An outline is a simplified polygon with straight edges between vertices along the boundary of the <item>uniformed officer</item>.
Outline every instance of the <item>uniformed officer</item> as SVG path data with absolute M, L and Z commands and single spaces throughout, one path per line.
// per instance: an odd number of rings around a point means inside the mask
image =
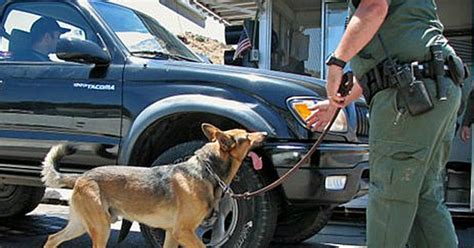
M 429 66 L 435 58 L 429 48 L 434 44 L 441 45 L 442 59 L 455 54 L 442 33 L 443 27 L 438 18 L 434 0 L 353 0 L 349 2 L 350 10 L 350 19 L 342 39 L 337 48 L 327 61 L 328 69 L 327 90 L 328 100 L 320 102 L 313 108 L 314 112 L 307 120 L 308 126 L 315 130 L 320 130 L 327 124 L 337 107 L 343 107 L 360 97 L 363 92 L 370 105 L 370 131 L 369 135 L 370 153 L 370 184 L 367 211 L 367 242 L 369 248 L 403 247 L 407 244 L 411 247 L 457 247 L 457 240 L 450 213 L 443 202 L 443 169 L 447 161 L 454 132 L 456 112 L 459 107 L 461 90 L 441 67 L 442 73 L 439 78 L 424 72 L 435 70 Z M 389 83 L 397 77 L 382 68 L 389 57 L 394 58 L 388 65 L 396 63 L 411 69 L 416 80 L 423 82 L 431 97 L 431 110 L 418 115 L 407 110 L 407 102 L 400 98 L 400 89 Z M 343 67 L 350 60 L 356 83 L 349 96 L 343 97 L 337 93 L 343 73 Z M 439 84 L 445 87 L 447 99 L 437 97 Z

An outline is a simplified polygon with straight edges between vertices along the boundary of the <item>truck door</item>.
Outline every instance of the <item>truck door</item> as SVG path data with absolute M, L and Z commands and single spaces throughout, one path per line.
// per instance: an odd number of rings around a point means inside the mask
M 40 162 L 51 146 L 60 142 L 68 141 L 79 145 L 77 154 L 65 159 L 65 172 L 73 168 L 85 170 L 93 166 L 115 163 L 121 132 L 121 98 L 123 65 L 113 63 L 105 68 L 98 68 L 92 64 L 78 63 L 62 61 L 55 56 L 56 43 L 62 38 L 86 40 L 96 43 L 106 51 L 107 47 L 79 9 L 65 2 L 43 2 L 24 2 L 11 4 L 3 11 L 2 28 L 0 84 L 0 165 L 24 166 L 26 171 L 38 170 Z

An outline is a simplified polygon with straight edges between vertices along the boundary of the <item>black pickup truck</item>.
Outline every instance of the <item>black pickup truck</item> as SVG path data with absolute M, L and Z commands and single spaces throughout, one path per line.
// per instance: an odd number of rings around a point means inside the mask
M 319 136 L 306 128 L 303 121 L 308 114 L 307 107 L 325 98 L 324 82 L 313 78 L 270 71 L 205 63 L 192 51 L 151 17 L 125 7 L 105 1 L 24 1 L 7 0 L 0 2 L 1 23 L 0 36 L 0 217 L 24 215 L 38 206 L 45 190 L 40 180 L 41 161 L 51 146 L 65 141 L 77 144 L 80 150 L 74 155 L 66 158 L 61 168 L 62 172 L 80 173 L 97 166 L 115 164 L 150 166 L 176 162 L 193 153 L 206 140 L 199 128 L 202 122 L 212 123 L 222 129 L 241 128 L 268 132 L 269 136 L 263 148 L 256 151 L 263 160 L 264 168 L 256 171 L 247 160 L 230 187 L 235 192 L 252 191 L 270 183 L 283 174 L 300 159 Z M 325 225 L 333 207 L 349 201 L 362 193 L 368 169 L 368 111 L 364 103 L 356 103 L 346 108 L 340 115 L 324 143 L 305 165 L 290 179 L 274 191 L 248 200 L 224 199 L 215 215 L 199 228 L 199 234 L 205 242 L 225 247 L 266 247 L 271 240 L 284 243 L 299 242 L 315 234 Z M 162 239 L 162 231 L 142 226 L 143 235 L 157 247 Z M 57 43 L 43 56 L 32 56 L 43 51 L 39 47 L 48 41 Z M 53 26 L 57 28 L 52 32 L 45 29 Z

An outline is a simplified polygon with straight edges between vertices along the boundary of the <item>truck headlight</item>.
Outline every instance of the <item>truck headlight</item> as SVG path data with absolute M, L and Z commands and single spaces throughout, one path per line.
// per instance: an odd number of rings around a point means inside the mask
M 306 127 L 306 123 L 305 120 L 314 112 L 309 109 L 314 106 L 319 100 L 315 98 L 308 98 L 298 97 L 296 98 L 292 98 L 287 101 L 288 107 L 292 113 L 298 120 L 302 125 Z M 344 111 L 340 111 L 334 123 L 330 129 L 331 132 L 347 132 L 348 128 L 346 115 Z

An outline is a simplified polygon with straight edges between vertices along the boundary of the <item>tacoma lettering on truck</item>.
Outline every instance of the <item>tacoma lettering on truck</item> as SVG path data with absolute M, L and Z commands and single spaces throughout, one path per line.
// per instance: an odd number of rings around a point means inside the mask
M 115 85 L 107 84 L 102 84 L 84 83 L 74 83 L 73 86 L 75 88 L 82 88 L 90 90 L 94 90 L 109 91 L 114 91 L 115 89 Z

